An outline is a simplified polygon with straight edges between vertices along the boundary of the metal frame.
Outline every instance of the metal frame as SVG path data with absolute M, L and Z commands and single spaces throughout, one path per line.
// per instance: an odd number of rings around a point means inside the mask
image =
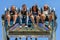
M 52 34 L 46 35 L 36 35 L 34 36 L 30 35 L 31 36 L 31 40 L 32 40 L 32 37 L 35 37 L 35 40 L 37 40 L 37 37 L 48 37 L 49 40 L 56 40 L 56 30 L 57 24 L 55 19 L 54 21 L 54 27 L 51 33 Z M 2 27 L 3 25 L 2 30 L 3 40 L 9 40 L 11 36 L 11 35 L 7 35 L 7 32 L 5 28 L 4 23 L 6 21 L 2 20 Z M 26 37 L 26 40 L 27 40 L 27 39 L 29 35 L 26 36 L 26 35 L 19 36 L 21 35 L 17 36 L 19 35 L 17 35 L 15 40 L 17 40 L 17 37 L 19 37 L 20 39 L 21 40 L 21 37 L 25 36 L 23 37 Z M 14 35 L 12 35 L 12 36 L 13 36 Z

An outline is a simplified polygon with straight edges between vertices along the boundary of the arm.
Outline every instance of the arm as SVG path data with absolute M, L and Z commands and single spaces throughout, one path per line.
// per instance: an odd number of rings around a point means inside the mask
M 30 13 L 29 11 L 29 16 L 33 15 L 32 14 L 32 10 Z
M 41 14 L 41 12 L 39 10 L 38 13 L 39 17 Z

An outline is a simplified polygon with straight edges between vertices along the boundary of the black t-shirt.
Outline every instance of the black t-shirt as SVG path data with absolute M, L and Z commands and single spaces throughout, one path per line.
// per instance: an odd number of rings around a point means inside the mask
M 38 15 L 38 12 L 32 12 L 33 15 L 36 16 Z
M 26 16 L 27 12 L 28 11 L 23 11 L 22 9 L 21 14 Z
M 15 13 L 15 11 L 10 11 L 10 15 L 14 15 Z

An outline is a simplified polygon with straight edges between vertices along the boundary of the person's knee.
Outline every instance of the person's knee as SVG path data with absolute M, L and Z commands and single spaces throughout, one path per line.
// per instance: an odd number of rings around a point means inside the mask
M 45 20 L 46 17 L 43 13 L 41 16 L 41 19 Z
M 6 18 L 10 18 L 11 16 L 10 15 L 6 15 Z
M 10 17 L 10 15 L 7 16 Z
M 41 14 L 42 17 L 46 17 L 45 14 Z
M 31 19 L 34 19 L 34 16 L 33 15 L 29 17 L 33 18 Z
M 49 20 L 52 20 L 52 15 L 50 15 L 49 18 Z
M 12 16 L 14 17 L 18 17 L 17 13 L 16 15 Z
M 40 16 L 36 16 L 37 19 L 40 19 Z

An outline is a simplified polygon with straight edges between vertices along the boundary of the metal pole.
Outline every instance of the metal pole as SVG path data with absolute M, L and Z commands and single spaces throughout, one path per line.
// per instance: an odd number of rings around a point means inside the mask
M 56 40 L 56 32 L 53 31 L 53 39 L 51 40 Z
M 29 39 L 32 40 L 32 38 Z
M 37 38 L 34 39 L 37 40 Z
M 7 36 L 4 24 L 4 20 L 2 20 L 2 27 L 3 25 L 2 30 L 2 34 L 3 40 L 7 40 Z
M 52 40 L 51 36 L 49 34 L 48 40 Z
M 17 38 L 14 39 L 17 40 Z
M 27 38 L 26 36 L 26 40 L 29 40 Z
M 19 39 L 21 40 L 21 36 Z
M 10 39 L 7 35 L 7 40 L 11 40 Z

